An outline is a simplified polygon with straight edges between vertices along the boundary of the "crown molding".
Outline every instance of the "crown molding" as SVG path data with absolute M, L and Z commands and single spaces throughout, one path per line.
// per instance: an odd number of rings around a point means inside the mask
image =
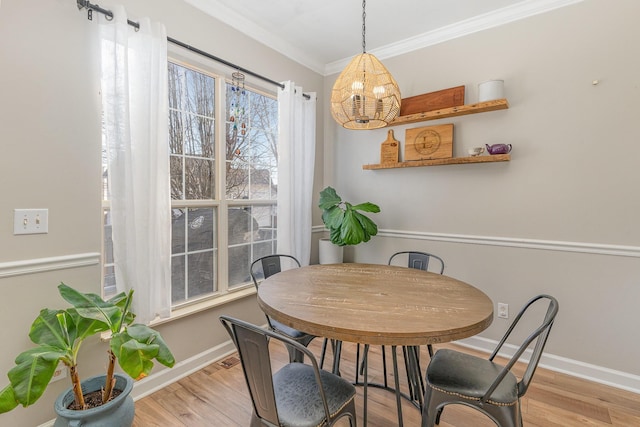
M 509 6 L 431 31 L 369 51 L 381 60 L 408 53 L 423 48 L 530 17 L 584 1 L 585 0 L 526 0 Z M 303 50 L 295 46 L 228 7 L 220 0 L 183 0 L 187 3 L 263 44 L 296 62 L 322 75 L 326 76 L 340 72 L 350 62 L 351 57 L 332 62 L 327 64 L 323 64 Z
M 292 60 L 322 75 L 324 71 L 325 65 L 318 61 L 301 49 L 298 48 L 248 19 L 241 14 L 233 10 L 227 6 L 220 0 L 184 0 L 185 2 L 228 25 L 246 35 L 273 49 Z
M 381 60 L 390 58 L 471 34 L 510 23 L 567 6 L 582 2 L 584 0 L 529 0 L 468 19 L 394 43 L 369 51 Z M 346 58 L 341 60 L 326 64 L 323 75 L 325 76 L 340 72 L 352 58 Z

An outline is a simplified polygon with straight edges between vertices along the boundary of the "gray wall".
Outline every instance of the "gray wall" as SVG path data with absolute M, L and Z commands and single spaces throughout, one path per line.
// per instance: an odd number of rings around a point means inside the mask
M 379 162 L 380 144 L 387 138 L 387 129 L 365 132 L 343 130 L 326 117 L 328 179 L 342 196 L 355 203 L 370 201 L 380 205 L 382 212 L 374 217 L 383 233 L 366 244 L 349 249 L 345 256 L 354 261 L 384 263 L 395 250 L 419 248 L 443 255 L 448 265 L 444 273 L 478 286 L 496 302 L 508 303 L 512 314 L 531 296 L 545 291 L 559 298 L 561 310 L 547 349 L 549 353 L 580 362 L 639 376 L 640 345 L 637 340 L 640 254 L 640 198 L 638 194 L 640 146 L 639 105 L 640 59 L 634 52 L 640 39 L 640 3 L 634 0 L 610 2 L 590 0 L 383 61 L 397 80 L 404 97 L 466 84 L 466 103 L 477 102 L 477 83 L 492 79 L 504 79 L 508 110 L 393 127 L 396 138 L 404 142 L 404 129 L 454 122 L 454 156 L 464 156 L 469 147 L 497 143 L 513 143 L 511 162 L 364 171 L 361 165 Z M 497 339 L 508 324 L 499 318 L 481 337 Z M 335 80 L 335 75 L 325 79 L 325 100 Z
M 42 307 L 58 308 L 65 305 L 55 289 L 61 281 L 85 291 L 100 293 L 99 254 L 101 250 L 101 155 L 99 77 L 90 45 L 98 30 L 96 22 L 88 21 L 86 11 L 78 12 L 75 0 L 41 0 L 34 3 L 21 0 L 3 0 L 0 9 L 0 153 L 0 314 L 2 349 L 0 353 L 0 389 L 8 383 L 5 373 L 13 366 L 15 355 L 31 346 L 28 336 L 29 327 Z M 323 92 L 323 78 L 316 74 L 179 1 L 130 0 L 125 3 L 130 17 L 135 20 L 144 16 L 165 23 L 168 35 L 276 80 L 293 80 L 307 91 Z M 239 300 L 158 326 L 181 365 L 229 340 L 216 318 L 223 312 L 263 324 L 265 320 L 252 295 Z M 70 385 L 66 378 L 53 384 L 37 404 L 26 409 L 20 407 L 7 414 L 0 415 L 0 425 L 35 426 L 54 418 L 53 403 L 58 394 Z M 13 236 L 13 212 L 14 208 L 49 208 L 49 233 L 45 235 Z M 101 373 L 106 361 L 107 345 L 95 339 L 85 343 L 82 350 L 80 374 L 85 377 Z M 100 5 L 108 8 L 114 1 L 98 1 Z M 317 139 L 322 140 L 323 128 L 319 127 Z M 41 272 L 39 260 L 47 260 Z M 318 122 L 322 123 L 322 112 L 319 108 Z M 265 86 L 267 90 L 275 93 L 274 86 Z M 260 83 L 248 78 L 247 83 Z

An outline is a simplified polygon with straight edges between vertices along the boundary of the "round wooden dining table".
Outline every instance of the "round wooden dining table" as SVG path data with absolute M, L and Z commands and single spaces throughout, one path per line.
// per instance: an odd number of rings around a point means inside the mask
M 418 346 L 454 341 L 478 334 L 489 326 L 493 319 L 493 303 L 487 295 L 471 285 L 451 277 L 411 268 L 376 264 L 342 263 L 343 264 L 313 265 L 284 271 L 268 277 L 258 286 L 258 304 L 267 315 L 286 325 L 310 334 L 331 339 L 338 343 L 338 349 L 334 357 L 334 372 L 339 373 L 340 348 L 343 341 L 365 344 L 365 353 L 369 345 L 387 345 L 392 347 L 396 399 L 398 411 L 399 427 L 402 423 L 401 394 L 397 373 L 396 346 L 403 346 L 415 350 L 408 373 L 414 391 L 418 390 L 421 373 L 417 353 Z M 365 356 L 364 391 L 364 425 L 367 419 L 367 377 Z M 409 400 L 419 408 L 422 404 L 422 396 L 413 393 Z
M 258 304 L 267 315 L 289 326 L 307 333 L 336 340 L 375 345 L 415 346 L 453 341 L 475 335 L 487 328 L 493 321 L 493 303 L 486 294 L 469 284 L 447 276 L 404 267 L 374 264 L 342 263 L 343 264 L 313 265 L 284 271 L 274 275 L 263 281 L 258 288 Z

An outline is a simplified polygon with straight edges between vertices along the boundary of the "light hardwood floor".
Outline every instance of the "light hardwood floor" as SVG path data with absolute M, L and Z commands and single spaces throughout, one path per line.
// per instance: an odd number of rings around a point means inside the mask
M 251 404 L 237 354 L 211 365 L 136 402 L 136 414 L 133 427 L 193 427 L 204 426 L 225 427 L 248 426 L 251 415 Z M 539 368 L 526 395 L 522 400 L 524 426 L 556 427 L 589 426 L 640 426 L 640 395 Z M 398 425 L 394 394 L 384 390 L 369 388 L 368 409 L 368 426 L 381 427 Z M 442 427 L 473 427 L 494 426 L 493 422 L 478 412 L 460 405 L 451 405 L 444 410 L 440 423 Z M 355 345 L 345 342 L 341 362 L 341 370 L 344 377 L 353 381 L 355 369 Z M 370 382 L 382 382 L 382 365 L 379 347 L 372 347 L 370 358 Z M 421 414 L 416 408 L 403 401 L 404 426 L 420 426 Z M 287 353 L 279 344 L 275 344 L 275 369 L 287 361 Z M 362 387 L 357 387 L 358 426 L 362 426 Z M 310 346 L 316 355 L 320 354 L 321 339 L 316 339 Z M 451 347 L 472 353 L 473 351 L 447 344 L 435 348 Z M 423 364 L 428 362 L 428 355 L 423 348 L 422 357 Z M 400 365 L 401 387 L 405 385 L 403 369 Z M 339 422 L 339 426 L 348 426 L 347 420 Z M 391 357 L 387 357 L 390 372 Z M 225 362 L 230 362 L 230 366 L 225 366 Z

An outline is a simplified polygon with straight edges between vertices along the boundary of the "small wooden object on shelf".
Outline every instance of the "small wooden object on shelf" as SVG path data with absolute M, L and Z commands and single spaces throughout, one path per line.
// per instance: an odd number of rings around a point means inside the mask
M 381 149 L 380 164 L 397 164 L 399 160 L 399 141 L 394 138 L 394 134 L 393 130 L 389 130 L 387 139 L 381 144 Z
M 464 105 L 465 97 L 465 85 L 455 87 L 406 98 L 401 99 L 401 106 L 400 115 L 404 116 L 408 115 Z
M 417 128 L 407 129 L 405 139 L 405 150 L 404 161 L 410 161 L 451 158 L 453 153 L 453 124 L 444 124 L 442 125 L 430 126 Z

